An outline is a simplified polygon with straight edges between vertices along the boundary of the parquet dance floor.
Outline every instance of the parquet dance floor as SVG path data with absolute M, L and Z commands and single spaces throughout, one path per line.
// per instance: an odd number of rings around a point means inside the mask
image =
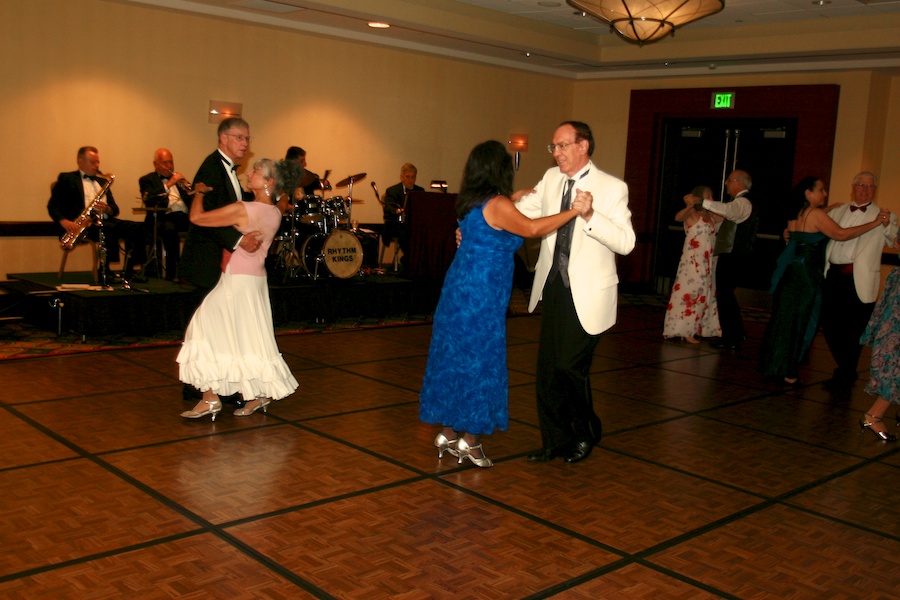
M 740 352 L 719 353 L 708 346 L 663 341 L 660 307 L 621 306 L 618 325 L 600 340 L 591 379 L 606 435 L 589 459 L 576 465 L 527 463 L 524 455 L 541 444 L 533 397 L 539 317 L 509 318 L 510 429 L 483 439 L 494 468 L 459 467 L 451 455 L 439 460 L 432 442 L 437 428 L 418 422 L 417 398 L 432 329 L 427 325 L 279 337 L 279 345 L 301 384 L 297 394 L 271 406 L 269 414 L 237 418 L 226 409 L 215 422 L 184 420 L 173 347 L 18 360 L 0 364 L 0 598 L 198 598 L 511 599 L 900 598 L 900 520 L 895 512 L 900 489 L 898 444 L 885 445 L 857 426 L 859 414 L 872 403 L 860 380 L 850 392 L 830 392 L 822 386 L 834 364 L 820 336 L 801 376 L 806 386 L 788 389 L 765 382 L 756 372 L 756 348 L 763 324 L 755 323 L 752 338 Z

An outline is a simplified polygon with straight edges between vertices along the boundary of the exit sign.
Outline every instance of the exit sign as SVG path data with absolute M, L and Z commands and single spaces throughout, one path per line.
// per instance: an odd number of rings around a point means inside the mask
M 733 109 L 735 101 L 735 92 L 713 92 L 711 100 L 711 109 Z

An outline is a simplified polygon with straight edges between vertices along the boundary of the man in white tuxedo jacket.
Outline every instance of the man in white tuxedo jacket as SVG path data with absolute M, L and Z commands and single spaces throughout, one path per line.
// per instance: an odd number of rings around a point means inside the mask
M 626 255 L 634 249 L 635 239 L 628 202 L 628 190 L 624 182 L 598 169 L 590 160 L 595 145 L 589 125 L 575 121 L 566 121 L 556 129 L 549 149 L 559 165 L 547 171 L 534 192 L 523 196 L 517 206 L 529 219 L 556 214 L 580 192 L 587 195 L 592 208 L 557 231 L 543 237 L 529 305 L 531 312 L 542 298 L 542 316 L 538 358 L 536 390 L 543 446 L 528 457 L 531 462 L 542 462 L 561 457 L 571 464 L 587 457 L 602 435 L 601 421 L 593 410 L 589 374 L 593 353 L 601 333 L 616 324 L 618 285 L 615 255 Z
M 854 239 L 842 242 L 831 240 L 826 249 L 826 278 L 824 286 L 821 321 L 826 341 L 837 364 L 830 385 L 836 387 L 850 386 L 858 377 L 857 369 L 861 351 L 860 338 L 872 314 L 878 294 L 881 279 L 880 274 L 882 252 L 885 246 L 890 247 L 897 235 L 898 227 L 897 215 L 892 213 L 889 222 Z M 869 223 L 877 218 L 880 208 L 873 202 L 878 183 L 877 175 L 865 171 L 856 175 L 851 186 L 852 203 L 835 208 L 828 214 L 843 228 Z

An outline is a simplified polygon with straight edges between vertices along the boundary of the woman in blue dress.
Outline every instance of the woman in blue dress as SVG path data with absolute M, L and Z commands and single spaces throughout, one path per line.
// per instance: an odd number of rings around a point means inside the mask
M 788 222 L 789 242 L 779 258 L 772 279 L 773 309 L 759 352 L 759 369 L 764 376 L 781 380 L 790 385 L 797 384 L 800 363 L 808 350 L 817 329 L 825 267 L 825 250 L 829 239 L 844 241 L 855 238 L 881 225 L 881 220 L 849 228 L 842 228 L 826 214 L 833 207 L 826 207 L 827 192 L 822 181 L 814 177 L 805 177 L 793 188 L 788 206 L 788 214 L 796 217 Z
M 871 346 L 872 353 L 869 380 L 865 389 L 868 394 L 878 397 L 860 421 L 863 431 L 867 429 L 884 442 L 897 442 L 897 435 L 888 432 L 882 421 L 885 412 L 890 405 L 900 405 L 900 267 L 895 267 L 886 279 L 884 291 L 875 308 L 866 330 L 859 343 Z M 900 239 L 895 238 L 893 246 L 900 251 Z M 900 427 L 900 416 L 896 422 Z
M 512 159 L 505 146 L 497 141 L 487 141 L 476 146 L 468 157 L 455 207 L 461 234 L 461 243 L 446 276 L 434 318 L 428 361 L 420 395 L 420 420 L 444 427 L 434 440 L 440 458 L 447 451 L 461 462 L 467 458 L 478 467 L 489 467 L 493 464 L 483 451 L 479 436 L 490 434 L 496 429 L 506 430 L 508 425 L 508 378 L 506 356 L 506 312 L 510 298 L 514 266 L 513 255 L 525 237 L 538 237 L 555 231 L 589 206 L 581 193 L 575 197 L 572 208 L 558 214 L 532 220 L 522 215 L 513 204 L 525 191 L 512 194 L 514 170 Z

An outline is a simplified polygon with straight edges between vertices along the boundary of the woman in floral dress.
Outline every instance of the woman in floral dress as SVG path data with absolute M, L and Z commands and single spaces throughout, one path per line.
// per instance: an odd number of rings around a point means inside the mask
M 712 189 L 700 185 L 684 197 L 685 207 L 675 215 L 676 221 L 683 222 L 686 238 L 666 313 L 663 335 L 666 339 L 680 337 L 691 343 L 699 343 L 695 336 L 712 337 L 721 336 L 721 327 L 719 322 L 714 283 L 715 277 L 715 260 L 713 254 L 716 238 L 716 225 L 715 216 L 702 208 L 701 199 L 712 199 Z
M 865 389 L 867 393 L 877 396 L 876 400 L 860 421 L 863 430 L 869 429 L 880 439 L 887 442 L 897 442 L 897 435 L 888 432 L 882 421 L 885 412 L 890 404 L 900 405 L 900 266 L 893 269 L 886 279 L 884 292 L 878 302 L 860 342 L 871 346 L 872 352 L 869 381 Z M 900 239 L 894 239 L 894 247 L 900 251 Z

